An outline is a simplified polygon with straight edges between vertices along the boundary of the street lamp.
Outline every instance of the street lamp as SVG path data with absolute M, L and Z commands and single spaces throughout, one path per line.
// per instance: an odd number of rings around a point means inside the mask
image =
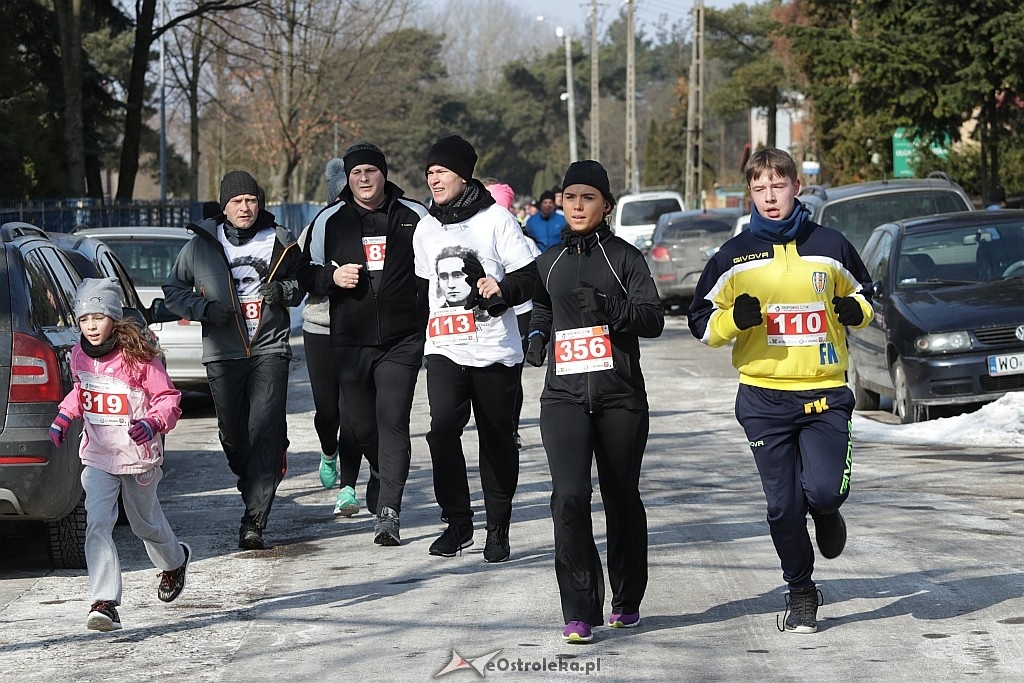
M 570 164 L 578 160 L 575 112 L 575 101 L 573 75 L 571 38 L 568 33 L 560 25 L 556 29 L 556 36 L 564 39 L 566 66 L 566 97 L 568 113 L 569 147 Z

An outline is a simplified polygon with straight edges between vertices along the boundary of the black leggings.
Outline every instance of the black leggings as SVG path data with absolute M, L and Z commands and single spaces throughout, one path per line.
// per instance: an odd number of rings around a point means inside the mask
M 355 487 L 361 463 L 361 453 L 354 437 L 340 389 L 340 383 L 334 359 L 334 351 L 328 334 L 318 334 L 303 330 L 303 337 L 308 374 L 315 407 L 314 424 L 321 446 L 321 453 L 328 455 L 338 452 L 340 464 L 340 487 Z
M 604 624 L 604 586 L 603 570 L 594 537 L 591 510 L 592 485 L 591 468 L 595 457 L 606 520 L 608 571 L 612 591 L 611 612 L 629 614 L 638 612 L 648 581 L 646 512 L 639 491 L 639 477 L 649 429 L 648 410 L 606 409 L 590 415 L 580 405 L 562 402 L 542 402 L 540 415 L 541 432 L 552 478 L 551 510 L 554 525 L 555 567 L 564 621 L 581 620 L 594 626 Z

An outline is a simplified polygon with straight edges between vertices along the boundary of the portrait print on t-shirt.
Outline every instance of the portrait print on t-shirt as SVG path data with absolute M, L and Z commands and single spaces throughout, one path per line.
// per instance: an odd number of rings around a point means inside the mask
M 472 290 L 472 286 L 465 272 L 465 257 L 470 254 L 480 261 L 480 257 L 477 251 L 457 245 L 442 248 L 435 260 L 435 269 L 437 276 L 437 285 L 438 295 L 444 299 L 441 307 L 448 308 L 464 308 Z M 491 316 L 482 307 L 474 306 L 472 310 L 476 322 L 481 323 L 491 320 Z

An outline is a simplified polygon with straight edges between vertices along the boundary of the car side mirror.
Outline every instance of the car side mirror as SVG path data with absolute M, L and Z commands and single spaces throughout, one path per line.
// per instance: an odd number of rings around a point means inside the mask
M 150 323 L 159 323 L 174 322 L 182 318 L 168 309 L 163 298 L 155 298 L 147 311 Z

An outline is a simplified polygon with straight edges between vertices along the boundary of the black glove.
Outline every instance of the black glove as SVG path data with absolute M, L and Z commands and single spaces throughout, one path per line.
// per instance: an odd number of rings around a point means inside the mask
M 577 301 L 580 310 L 590 313 L 601 313 L 606 310 L 607 296 L 587 282 L 581 281 L 579 287 L 572 290 L 572 292 Z
M 263 297 L 264 303 L 271 305 L 275 305 L 283 303 L 284 297 L 284 288 L 280 281 L 270 281 L 259 286 L 259 294 Z
M 732 311 L 735 325 L 741 330 L 761 325 L 763 320 L 759 299 L 746 293 L 742 293 L 735 298 Z
M 466 310 L 470 310 L 482 303 L 477 284 L 479 280 L 485 277 L 485 272 L 482 265 L 476 256 L 471 252 L 466 252 L 463 256 L 463 271 L 466 276 L 467 283 L 471 289 L 464 306 Z
M 844 325 L 851 326 L 859 325 L 863 321 L 864 317 L 863 311 L 858 301 L 853 297 L 839 297 L 837 296 L 832 299 L 832 303 L 839 322 Z
M 543 334 L 538 332 L 529 336 L 528 343 L 528 347 L 525 356 L 526 361 L 531 365 L 535 367 L 540 367 L 544 364 L 545 358 L 545 350 L 546 342 Z
M 221 326 L 226 324 L 235 317 L 236 313 L 233 307 L 218 301 L 212 301 L 207 304 L 205 315 L 206 320 L 215 325 Z

